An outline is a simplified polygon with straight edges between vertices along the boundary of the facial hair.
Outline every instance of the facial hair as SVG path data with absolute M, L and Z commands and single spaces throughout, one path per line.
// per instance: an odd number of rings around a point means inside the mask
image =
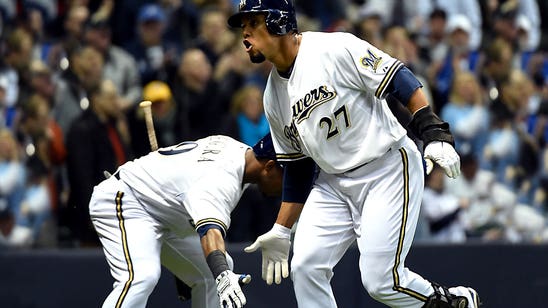
M 264 62 L 266 59 L 264 55 L 261 53 L 259 52 L 254 55 L 249 54 L 250 60 L 253 63 L 258 64 Z

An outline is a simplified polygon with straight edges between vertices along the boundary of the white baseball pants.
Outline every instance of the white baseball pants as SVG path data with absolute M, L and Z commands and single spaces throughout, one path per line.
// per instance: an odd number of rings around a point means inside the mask
M 161 270 L 161 264 L 192 288 L 192 308 L 208 308 L 219 307 L 219 301 L 216 291 L 216 285 L 205 259 L 200 243 L 199 237 L 189 222 L 190 218 L 180 217 L 179 224 L 183 227 L 179 230 L 173 230 L 149 214 L 138 201 L 129 187 L 113 176 L 96 187 L 90 202 L 90 216 L 101 241 L 106 258 L 110 268 L 111 274 L 115 280 L 112 291 L 103 303 L 103 307 L 146 307 L 148 298 L 160 278 Z
M 424 182 L 422 158 L 416 146 L 409 138 L 405 137 L 401 142 L 381 157 L 353 171 L 342 174 L 332 175 L 321 172 L 305 205 L 298 223 L 294 243 L 294 254 L 291 264 L 291 275 L 299 308 L 308 308 L 337 307 L 330 283 L 334 267 L 340 260 L 355 239 L 360 252 L 359 266 L 363 286 L 373 298 L 391 307 L 422 307 L 428 296 L 433 293 L 430 282 L 406 268 L 404 262 L 412 242 L 420 210 Z

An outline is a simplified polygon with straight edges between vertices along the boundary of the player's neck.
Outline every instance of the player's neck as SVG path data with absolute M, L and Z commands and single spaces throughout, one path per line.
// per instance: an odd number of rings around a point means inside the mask
M 299 49 L 302 38 L 302 35 L 298 33 L 295 33 L 286 39 L 282 41 L 280 51 L 280 57 L 274 61 L 272 61 L 276 68 L 281 77 L 287 78 L 291 75 Z
M 258 176 L 259 163 L 255 156 L 255 155 L 253 151 L 254 150 L 248 149 L 245 154 L 245 163 L 243 179 L 242 180 L 243 184 L 249 183 L 253 183 L 257 182 Z

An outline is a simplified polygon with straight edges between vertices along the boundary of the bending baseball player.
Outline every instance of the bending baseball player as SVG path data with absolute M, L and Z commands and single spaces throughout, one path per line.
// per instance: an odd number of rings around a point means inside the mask
M 398 60 L 349 33 L 298 32 L 294 8 L 288 0 L 241 0 L 238 12 L 228 19 L 229 26 L 242 28 L 243 43 L 252 62 L 270 61 L 274 66 L 269 76 L 264 95 L 264 104 L 278 160 L 284 162 L 283 200 L 277 220 L 272 230 L 261 236 L 246 251 L 251 252 L 261 247 L 263 256 L 263 277 L 270 284 L 288 276 L 289 229 L 300 216 L 295 235 L 291 274 L 299 307 L 337 307 L 330 283 L 334 268 L 352 243 L 356 240 L 360 253 L 359 266 L 363 285 L 373 298 L 391 307 L 479 307 L 477 292 L 469 287 L 442 287 L 427 280 L 405 267 L 405 259 L 411 246 L 419 214 L 424 184 L 423 156 L 388 108 L 385 97 L 392 94 L 414 114 L 409 128 L 424 142 L 424 157 L 440 165 L 449 177 L 457 177 L 460 172 L 460 160 L 453 146 L 453 139 L 448 126 L 433 113 L 415 75 Z M 315 164 L 319 169 L 319 176 L 314 180 Z
M 276 161 L 271 138 L 269 133 L 251 149 L 244 144 L 225 136 L 213 136 L 160 149 L 121 166 L 115 174 L 95 187 L 90 203 L 90 216 L 102 243 L 105 255 L 115 281 L 113 290 L 103 303 L 103 307 L 145 307 L 149 296 L 157 283 L 163 265 L 192 289 L 192 307 L 200 308 L 227 307 L 243 307 L 247 302 L 239 284 L 247 284 L 252 278 L 248 275 L 240 275 L 232 272 L 232 260 L 225 251 L 224 237 L 230 224 L 230 215 L 249 183 L 256 183 L 261 191 L 268 195 L 280 194 L 283 170 Z

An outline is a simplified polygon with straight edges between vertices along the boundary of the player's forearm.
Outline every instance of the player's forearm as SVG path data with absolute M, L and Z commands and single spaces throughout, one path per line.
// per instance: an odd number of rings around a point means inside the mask
M 282 202 L 276 221 L 276 223 L 286 227 L 291 228 L 299 217 L 304 205 L 303 203 L 287 202 Z
M 420 109 L 429 105 L 426 97 L 424 93 L 421 88 L 417 88 L 413 94 L 410 97 L 409 101 L 407 105 L 408 110 L 413 114 Z
M 221 232 L 217 229 L 212 228 L 208 230 L 204 236 L 200 238 L 202 248 L 204 253 L 204 256 L 208 256 L 212 251 L 219 250 L 225 253 L 225 246 L 223 237 Z

